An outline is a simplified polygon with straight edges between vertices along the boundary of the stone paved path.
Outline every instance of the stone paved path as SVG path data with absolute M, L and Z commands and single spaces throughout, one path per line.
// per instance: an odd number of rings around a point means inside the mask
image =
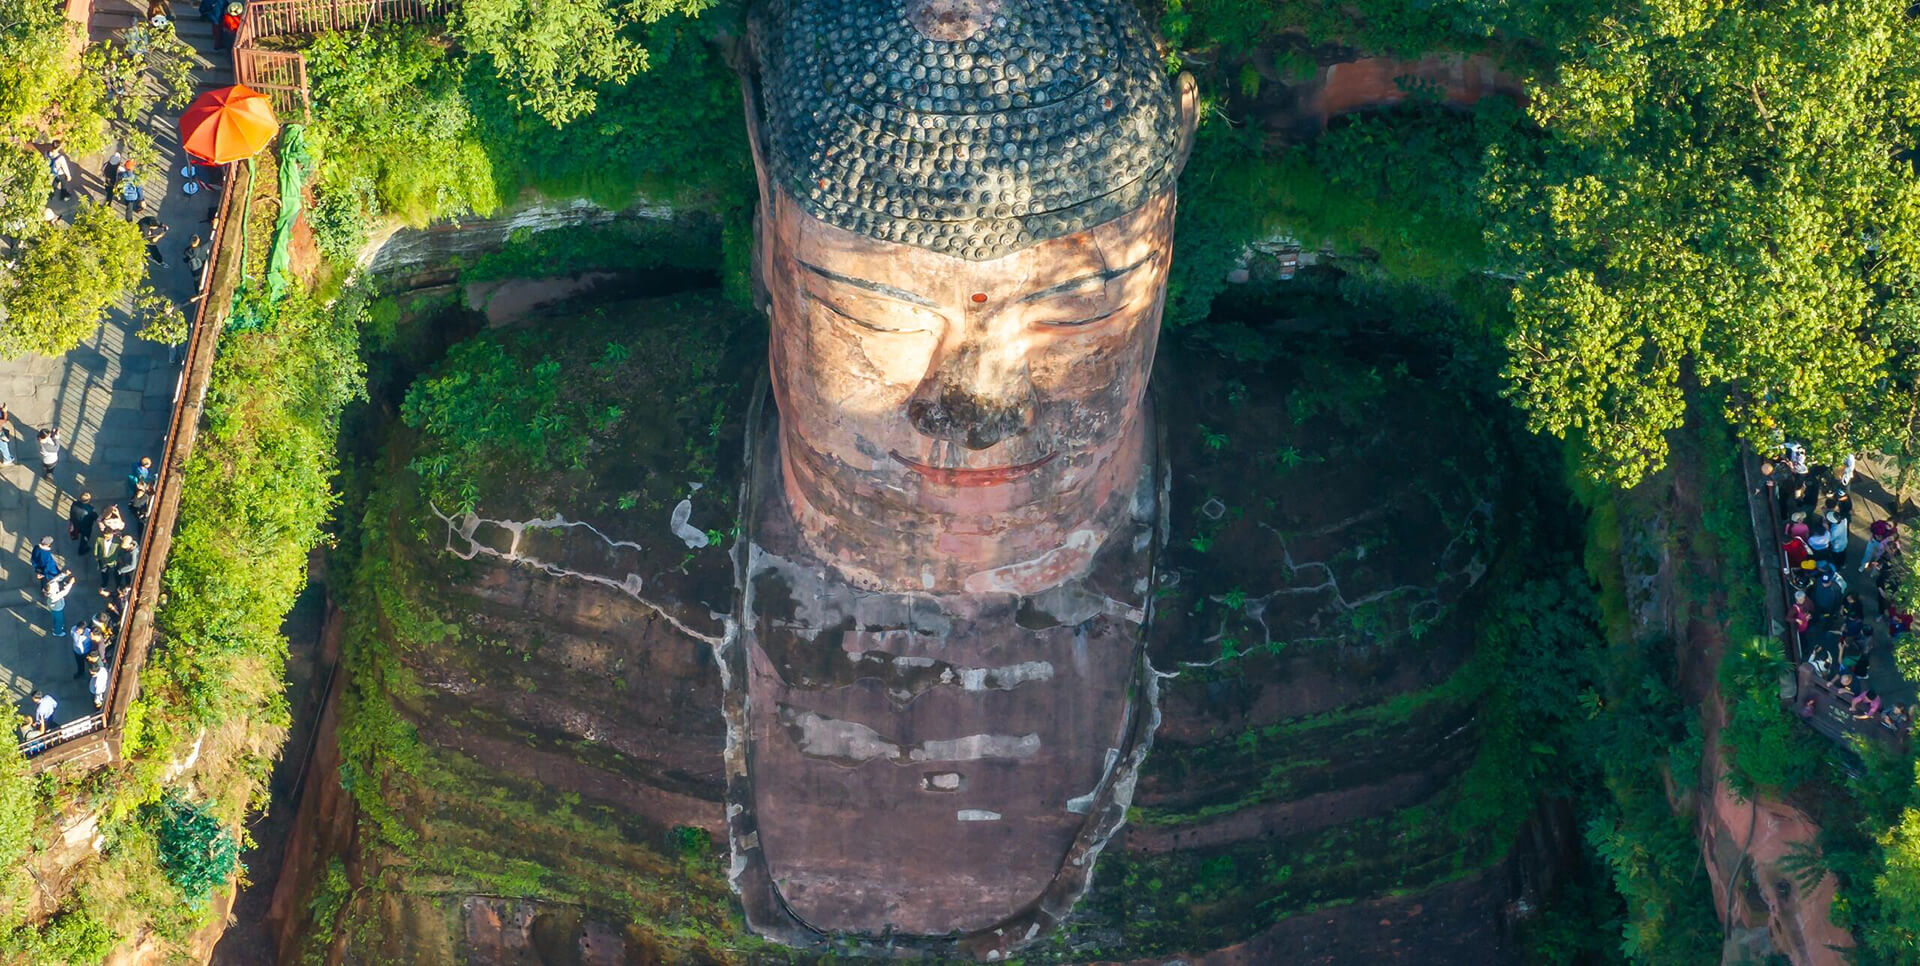
M 58 556 L 79 578 L 66 612 L 68 626 L 96 614 L 102 606 L 97 573 L 66 537 L 66 514 L 78 492 L 89 489 L 101 514 L 116 502 L 128 514 L 126 475 L 142 455 L 160 459 L 179 367 L 170 348 L 135 338 L 128 314 L 116 306 L 93 338 L 63 356 L 0 360 L 0 401 L 9 405 L 11 417 L 6 427 L 17 464 L 0 468 L 0 682 L 15 709 L 26 714 L 34 689 L 45 689 L 60 703 L 54 721 L 62 724 L 94 710 L 84 680 L 77 680 L 66 642 L 50 636 L 50 615 L 38 601 L 37 582 L 27 561 L 39 537 L 54 535 Z M 191 315 L 198 281 L 185 266 L 183 252 L 194 233 L 209 237 L 217 191 L 184 194 L 176 113 L 162 108 L 150 120 L 150 130 L 166 164 L 142 175 L 149 210 L 172 229 L 160 245 L 166 266 L 149 264 L 149 280 Z M 184 2 L 176 7 L 178 34 L 198 50 L 197 91 L 233 83 L 229 56 L 212 50 L 211 28 Z M 137 22 L 146 9 L 127 0 L 96 0 L 89 33 L 97 41 L 111 36 Z M 64 448 L 52 480 L 40 476 L 34 438 L 45 427 L 58 427 Z M 76 159 L 76 195 L 102 201 L 104 156 Z M 70 218 L 74 202 L 49 202 L 62 219 Z

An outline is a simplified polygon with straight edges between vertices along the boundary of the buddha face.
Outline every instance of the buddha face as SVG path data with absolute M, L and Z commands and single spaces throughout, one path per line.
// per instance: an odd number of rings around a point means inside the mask
M 763 193 L 759 259 L 772 317 L 771 358 L 786 493 L 802 532 L 816 552 L 857 583 L 885 589 L 1031 592 L 1077 574 L 1129 505 L 1145 463 L 1143 402 L 1161 319 L 1174 221 L 1174 190 L 1170 187 L 1124 215 L 1079 233 L 1044 241 L 991 260 L 974 261 L 854 234 L 810 216 L 779 189 Z

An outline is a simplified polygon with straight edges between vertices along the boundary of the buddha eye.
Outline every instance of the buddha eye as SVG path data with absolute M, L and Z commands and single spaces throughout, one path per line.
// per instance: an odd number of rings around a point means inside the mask
M 921 327 L 904 328 L 885 326 L 851 315 L 826 300 L 808 295 L 808 301 L 824 308 L 835 317 L 848 324 L 873 332 L 888 334 L 913 334 L 927 331 Z
M 1046 320 L 1036 323 L 1044 327 L 1055 328 L 1075 328 L 1093 325 L 1111 318 L 1118 310 L 1112 310 L 1089 317 L 1069 320 Z

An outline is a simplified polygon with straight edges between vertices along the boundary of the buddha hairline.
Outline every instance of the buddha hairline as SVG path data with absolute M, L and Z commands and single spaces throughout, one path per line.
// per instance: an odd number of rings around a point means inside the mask
M 856 234 L 974 260 L 993 259 L 1041 241 L 1083 231 L 1136 209 L 1175 179 L 1178 167 L 1179 108 L 1168 78 L 1157 61 L 1154 45 L 1130 0 L 973 0 L 992 12 L 972 35 L 960 40 L 934 39 L 915 26 L 912 17 L 928 0 L 769 0 L 757 7 L 749 27 L 759 89 L 757 109 L 768 177 L 813 217 Z

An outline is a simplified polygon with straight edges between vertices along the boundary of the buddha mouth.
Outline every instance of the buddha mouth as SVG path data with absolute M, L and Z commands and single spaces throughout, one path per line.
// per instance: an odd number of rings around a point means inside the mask
M 935 467 L 909 458 L 896 451 L 890 451 L 891 458 L 933 483 L 960 488 L 1000 485 L 1030 474 L 1050 463 L 1057 455 L 1057 450 L 1031 462 L 1006 466 L 980 469 Z

